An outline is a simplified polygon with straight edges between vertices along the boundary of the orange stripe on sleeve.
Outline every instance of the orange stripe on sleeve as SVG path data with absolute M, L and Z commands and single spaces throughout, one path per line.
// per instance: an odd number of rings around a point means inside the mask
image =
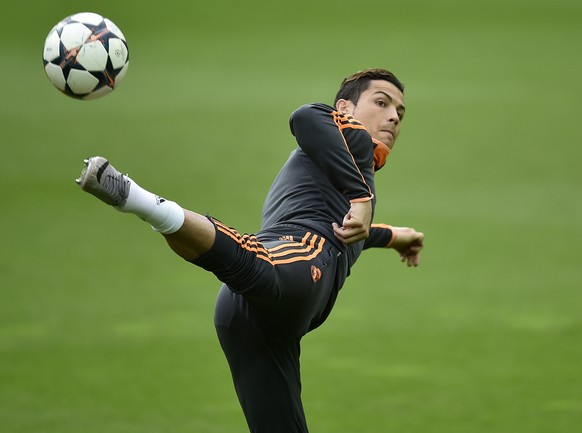
M 366 129 L 358 121 L 351 116 L 345 114 L 337 111 L 333 111 L 332 114 L 334 122 L 338 127 L 342 136 L 343 141 L 346 149 L 350 156 L 355 168 L 359 174 L 363 183 L 365 184 L 371 197 L 363 199 L 363 201 L 371 200 L 373 198 L 373 194 L 371 189 L 360 170 L 350 149 L 345 137 L 341 131 L 349 126 L 345 125 L 352 125 L 351 128 L 356 129 Z M 355 200 L 361 200 L 360 198 Z
M 374 195 L 370 196 L 372 197 L 367 197 L 363 198 L 355 199 L 350 200 L 350 203 L 355 203 L 366 202 L 372 200 L 374 197 Z
M 392 244 L 396 238 L 396 235 L 391 225 L 389 225 L 381 223 L 373 223 L 372 225 L 371 223 L 371 228 L 375 228 L 386 229 L 390 230 L 392 234 L 391 238 L 387 245 L 384 246 L 384 248 L 389 248 Z

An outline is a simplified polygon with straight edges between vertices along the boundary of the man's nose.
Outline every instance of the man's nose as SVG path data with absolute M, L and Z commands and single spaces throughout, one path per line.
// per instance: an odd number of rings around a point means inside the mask
M 388 113 L 388 118 L 389 122 L 395 123 L 397 125 L 399 122 L 400 121 L 398 113 L 395 106 L 391 106 Z

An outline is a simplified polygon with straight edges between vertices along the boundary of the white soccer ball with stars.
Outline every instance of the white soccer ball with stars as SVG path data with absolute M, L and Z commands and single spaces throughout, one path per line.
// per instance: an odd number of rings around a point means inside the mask
M 96 13 L 84 12 L 69 16 L 60 21 L 49 33 L 45 42 L 43 56 L 43 61 L 46 73 L 50 81 L 60 90 L 67 95 L 79 99 L 94 99 L 105 95 L 113 91 L 126 74 L 129 64 L 129 51 L 125 37 L 119 28 L 110 20 Z

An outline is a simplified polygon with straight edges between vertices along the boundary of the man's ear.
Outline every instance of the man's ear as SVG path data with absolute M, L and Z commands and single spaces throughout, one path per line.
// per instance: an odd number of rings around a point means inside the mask
M 352 102 L 345 99 L 339 99 L 336 103 L 336 107 L 335 107 L 338 111 L 350 114 L 352 114 L 354 106 Z

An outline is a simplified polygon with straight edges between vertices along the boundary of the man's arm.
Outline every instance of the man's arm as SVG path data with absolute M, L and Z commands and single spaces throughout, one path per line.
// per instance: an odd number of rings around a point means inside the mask
M 290 117 L 290 128 L 300 147 L 323 172 L 335 188 L 351 202 L 367 201 L 373 199 L 373 145 L 370 135 L 361 124 L 351 117 L 338 112 L 323 104 L 309 104 L 298 108 Z
M 369 236 L 365 241 L 363 249 L 376 248 L 389 248 L 394 238 L 393 235 L 392 226 L 385 224 L 371 224 L 370 232 Z
M 370 236 L 365 240 L 364 249 L 373 248 L 390 248 L 396 250 L 399 254 L 402 262 L 406 262 L 408 266 L 419 266 L 420 253 L 424 245 L 424 234 L 408 227 L 395 227 L 384 224 L 372 224 L 370 231 Z
M 301 148 L 322 171 L 334 186 L 350 203 L 350 209 L 344 217 L 341 228 L 337 223 L 333 223 L 334 235 L 348 245 L 368 238 L 372 215 L 374 149 L 370 135 L 360 123 L 352 117 L 339 112 L 323 104 L 312 104 L 302 106 L 293 113 L 290 120 L 291 130 Z
M 350 209 L 344 218 L 341 227 L 336 223 L 332 223 L 334 234 L 339 240 L 346 244 L 352 244 L 367 239 L 370 232 L 370 224 L 372 217 L 372 208 L 371 201 L 366 201 L 364 202 L 352 202 Z

